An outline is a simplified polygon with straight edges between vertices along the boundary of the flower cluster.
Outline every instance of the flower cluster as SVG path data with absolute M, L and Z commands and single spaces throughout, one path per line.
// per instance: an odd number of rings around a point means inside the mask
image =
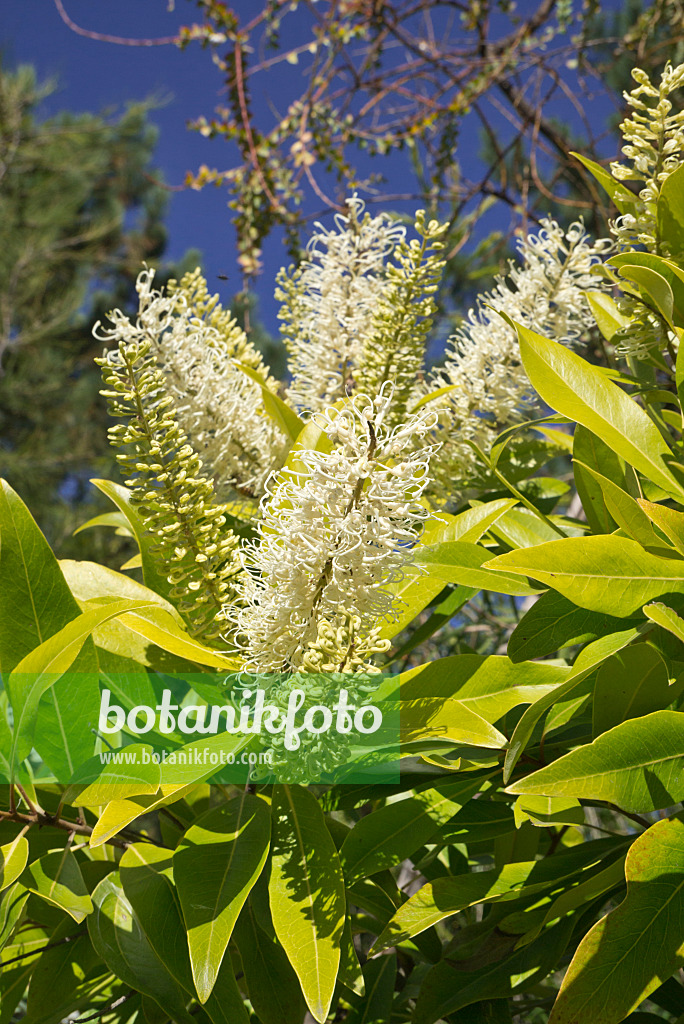
M 669 96 L 684 85 L 684 63 L 674 68 L 669 62 L 664 68 L 659 85 L 654 85 L 645 71 L 636 68 L 631 71 L 637 86 L 630 92 L 625 92 L 624 97 L 634 112 L 620 126 L 625 143 L 621 151 L 630 163 L 612 162 L 611 174 L 619 182 L 632 181 L 642 183 L 643 187 L 629 204 L 630 209 L 617 218 L 613 226 L 614 233 L 619 246 L 626 249 L 641 244 L 648 250 L 664 256 L 676 256 L 680 254 L 669 252 L 659 237 L 656 209 L 663 182 L 682 164 L 684 152 L 684 111 L 673 112 L 673 103 Z
M 150 340 L 159 365 L 166 377 L 168 393 L 173 399 L 180 425 L 212 474 L 217 493 L 225 499 L 233 488 L 244 494 L 261 495 L 268 474 L 282 465 L 286 454 L 285 437 L 263 410 L 260 385 L 240 369 L 241 362 L 260 374 L 267 386 L 276 387 L 261 359 L 242 331 L 221 307 L 216 296 L 208 296 L 205 281 L 198 272 L 184 277 L 179 286 L 174 283 L 167 294 L 153 289 L 154 270 L 144 270 L 137 279 L 139 306 L 136 330 Z
M 102 393 L 110 400 L 110 414 L 125 421 L 109 428 L 110 442 L 121 451 L 116 457 L 129 477 L 126 481 L 146 527 L 155 540 L 154 551 L 171 586 L 171 595 L 194 633 L 207 642 L 220 638 L 225 631 L 228 605 L 235 599 L 234 582 L 240 567 L 237 558 L 238 539 L 226 525 L 225 507 L 215 503 L 213 483 L 203 474 L 201 462 L 178 423 L 164 377 L 152 354 L 152 345 L 118 309 L 110 315 L 114 326 L 95 336 L 117 346 L 98 360 L 106 387 Z
M 434 426 L 434 415 L 424 412 L 408 417 L 404 423 L 387 430 L 386 423 L 392 404 L 393 388 L 386 383 L 375 398 L 359 394 L 345 401 L 342 408 L 321 413 L 317 419 L 329 444 L 298 453 L 299 467 L 284 471 L 268 490 L 258 528 L 258 538 L 243 548 L 244 574 L 239 585 L 240 603 L 236 612 L 237 635 L 250 671 L 269 673 L 333 663 L 340 672 L 356 668 L 359 656 L 377 650 L 377 620 L 392 612 L 392 597 L 386 586 L 399 577 L 411 554 L 411 546 L 428 512 L 418 501 L 426 485 L 433 445 L 417 446 Z M 347 618 L 341 633 L 336 625 L 340 608 Z
M 347 200 L 348 214 L 335 216 L 335 229 L 328 231 L 319 223 L 308 247 L 308 258 L 297 268 L 279 273 L 276 297 L 283 303 L 280 314 L 292 381 L 287 393 L 288 399 L 302 415 L 309 415 L 321 410 L 343 397 L 353 388 L 378 301 L 387 285 L 385 264 L 388 257 L 405 236 L 405 230 L 384 213 L 374 217 L 364 212 L 364 203 L 355 196 Z
M 505 311 L 513 320 L 541 334 L 550 334 L 559 341 L 573 343 L 594 322 L 583 292 L 602 286 L 590 269 L 613 247 L 609 239 L 590 241 L 581 222 L 573 223 L 565 233 L 554 220 L 546 219 L 537 235 L 529 235 L 519 243 L 520 265 L 510 264 L 508 278 L 499 278 L 493 291 L 480 296 L 477 308 L 470 310 L 463 325 L 448 342 L 446 362 L 430 383 L 432 392 L 449 385 L 454 389 L 434 401 L 440 409 L 440 424 L 437 435 L 442 445 L 439 455 L 433 462 L 431 494 L 444 501 L 460 486 L 467 486 L 476 471 L 472 441 L 487 449 L 500 429 L 519 419 L 529 392 L 529 381 L 521 362 L 516 332 L 496 312 Z

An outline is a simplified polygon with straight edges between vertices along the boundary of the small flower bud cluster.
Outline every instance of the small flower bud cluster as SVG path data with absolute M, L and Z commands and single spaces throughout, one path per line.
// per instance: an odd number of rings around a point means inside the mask
M 638 85 L 631 91 L 623 93 L 626 101 L 633 109 L 633 114 L 620 125 L 625 144 L 621 150 L 629 163 L 612 162 L 611 172 L 615 180 L 641 182 L 643 186 L 635 198 L 634 209 L 617 218 L 613 226 L 613 232 L 620 247 L 626 249 L 640 244 L 650 251 L 665 256 L 677 256 L 682 254 L 669 252 L 658 234 L 656 208 L 663 182 L 682 164 L 684 157 L 684 111 L 673 112 L 673 103 L 669 96 L 684 85 L 684 63 L 674 68 L 667 62 L 658 85 L 654 85 L 645 71 L 638 68 L 632 69 L 632 76 Z
M 446 363 L 430 382 L 432 391 L 449 384 L 456 388 L 430 405 L 440 410 L 440 426 L 436 436 L 443 444 L 431 468 L 434 481 L 429 493 L 440 501 L 471 485 L 477 470 L 471 440 L 488 449 L 497 433 L 520 417 L 530 393 L 529 381 L 521 362 L 517 334 L 495 311 L 500 310 L 528 328 L 567 343 L 573 343 L 594 321 L 583 291 L 602 287 L 601 279 L 591 274 L 591 270 L 613 247 L 608 238 L 590 242 L 581 222 L 573 223 L 565 233 L 554 220 L 546 219 L 537 235 L 529 235 L 518 244 L 522 263 L 510 266 L 508 278 L 498 278 L 495 290 L 480 297 L 477 308 L 470 310 L 465 322 L 448 343 Z
M 354 650 L 325 650 L 326 638 L 319 631 L 319 622 L 335 623 L 339 608 L 346 608 L 360 641 L 370 643 L 379 618 L 392 613 L 393 599 L 386 586 L 401 575 L 404 565 L 411 560 L 411 546 L 429 511 L 418 501 L 427 483 L 429 460 L 435 445 L 418 446 L 435 425 L 435 415 L 421 411 L 390 430 L 385 424 L 393 398 L 393 386 L 385 384 L 376 399 L 358 393 L 340 408 L 321 413 L 316 419 L 332 444 L 330 451 L 309 450 L 299 453 L 301 471 L 285 472 L 270 486 L 263 501 L 257 539 L 243 547 L 244 574 L 239 587 L 241 601 L 236 613 L 237 642 L 243 647 L 248 670 L 258 672 L 279 672 L 317 662 L 317 651 L 347 667 Z
M 332 404 L 352 390 L 378 301 L 386 287 L 385 260 L 404 239 L 405 230 L 384 213 L 374 217 L 364 211 L 364 204 L 356 195 L 347 200 L 348 213 L 335 217 L 335 229 L 328 231 L 318 224 L 308 247 L 308 258 L 296 269 L 279 273 L 276 297 L 283 303 L 280 314 L 292 381 L 287 393 L 288 399 L 302 415 L 310 415 Z
M 444 268 L 442 237 L 448 226 L 433 220 L 427 222 L 425 211 L 418 210 L 414 227 L 420 239 L 402 240 L 397 247 L 387 268 L 387 287 L 379 294 L 357 372 L 358 388 L 369 393 L 376 393 L 385 381 L 392 381 L 395 390 L 394 401 L 388 419 L 392 424 L 401 422 L 423 371 L 427 339 L 436 309 L 435 297 Z
M 164 375 L 156 364 L 150 341 L 142 337 L 119 312 L 112 315 L 115 328 L 104 332 L 106 338 L 118 337 L 118 346 L 98 360 L 106 387 L 101 393 L 109 399 L 111 415 L 126 421 L 109 428 L 111 444 L 122 450 L 116 457 L 129 477 L 126 481 L 146 527 L 157 543 L 155 552 L 172 587 L 171 596 L 195 633 L 208 643 L 225 633 L 228 604 L 234 599 L 233 583 L 239 570 L 237 555 L 238 538 L 226 526 L 225 506 L 215 504 L 213 484 L 202 473 L 202 464 L 177 420 Z

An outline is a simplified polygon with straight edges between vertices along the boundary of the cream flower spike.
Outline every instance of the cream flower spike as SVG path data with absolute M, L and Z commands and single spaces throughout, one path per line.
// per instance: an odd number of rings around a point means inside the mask
M 231 345 L 218 330 L 198 315 L 192 303 L 188 303 L 180 290 L 169 296 L 153 288 L 154 270 L 146 269 L 139 276 L 136 285 L 139 297 L 137 330 L 153 341 L 156 357 L 167 378 L 169 394 L 173 397 L 180 423 L 213 478 L 219 497 L 226 498 L 231 486 L 260 497 L 263 492 L 266 477 L 283 464 L 287 449 L 285 436 L 264 412 L 260 386 L 238 368 L 232 357 L 238 340 L 231 336 Z
M 530 234 L 518 244 L 521 261 L 518 265 L 511 262 L 507 278 L 498 277 L 494 290 L 479 297 L 477 308 L 470 310 L 463 324 L 448 342 L 446 363 L 430 382 L 432 391 L 449 384 L 457 387 L 434 405 L 440 409 L 440 425 L 437 435 L 443 446 L 433 462 L 431 496 L 439 501 L 454 493 L 454 486 L 466 490 L 478 472 L 472 441 L 487 449 L 499 431 L 522 418 L 531 388 L 521 360 L 516 332 L 494 311 L 499 309 L 533 331 L 572 345 L 594 322 L 584 291 L 603 288 L 602 279 L 591 274 L 591 268 L 609 253 L 613 245 L 610 239 L 590 241 L 582 223 L 576 221 L 565 231 L 552 219 L 544 219 L 538 234 Z
M 239 585 L 240 606 L 236 612 L 237 634 L 250 672 L 279 672 L 302 666 L 319 636 L 319 620 L 334 621 L 340 607 L 358 623 L 359 644 L 368 647 L 380 619 L 392 613 L 393 597 L 387 587 L 412 559 L 411 548 L 429 511 L 418 501 L 427 485 L 430 459 L 436 446 L 423 443 L 437 421 L 433 413 L 422 410 L 391 430 L 384 425 L 395 389 L 386 382 L 375 399 L 360 393 L 345 401 L 343 408 L 319 414 L 316 419 L 332 444 L 331 451 L 303 451 L 299 457 L 305 469 L 297 474 L 283 474 L 271 486 L 262 502 L 263 513 L 256 539 L 243 549 L 244 574 Z M 339 650 L 339 665 L 349 665 L 352 652 Z
M 373 217 L 364 212 L 364 202 L 354 195 L 347 202 L 348 214 L 335 216 L 335 229 L 327 230 L 320 224 L 315 225 L 316 230 L 308 245 L 308 257 L 299 268 L 279 272 L 276 296 L 283 304 L 280 314 L 292 381 L 287 393 L 288 399 L 304 417 L 320 411 L 345 396 L 353 384 L 355 368 L 361 363 L 374 312 L 387 284 L 385 277 L 385 260 L 405 237 L 405 229 L 384 213 Z

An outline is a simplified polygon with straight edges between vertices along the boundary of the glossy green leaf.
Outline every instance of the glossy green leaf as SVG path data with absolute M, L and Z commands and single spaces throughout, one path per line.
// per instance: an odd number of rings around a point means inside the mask
M 67 849 L 55 852 L 47 854 L 29 865 L 23 878 L 24 883 L 28 889 L 53 904 L 64 910 L 79 924 L 94 908 L 75 856 Z
M 88 916 L 88 930 L 93 946 L 112 972 L 128 986 L 155 1000 L 169 1015 L 176 1024 L 193 1024 L 194 1018 L 186 1009 L 188 995 L 172 977 L 148 941 L 122 888 L 117 873 L 110 873 L 98 884 L 93 893 L 94 912 Z
M 66 672 L 72 667 L 81 649 L 94 630 L 109 619 L 143 606 L 142 602 L 116 601 L 103 607 L 81 614 L 21 660 L 8 680 L 8 684 L 14 717 L 14 735 L 10 760 L 13 765 L 25 758 L 29 752 L 32 744 L 36 712 L 41 696 Z
M 399 864 L 431 839 L 478 791 L 482 784 L 482 777 L 451 780 L 413 793 L 410 797 L 386 805 L 360 820 L 345 839 L 340 852 L 340 856 L 346 880 L 350 883 L 379 871 Z
M 58 1024 L 75 1011 L 93 1007 L 94 992 L 108 984 L 110 976 L 93 947 L 87 935 L 70 935 L 66 929 L 60 928 L 54 933 L 53 940 L 58 943 L 68 936 L 69 941 L 43 953 L 33 969 L 27 996 L 26 1016 L 22 1019 L 28 1024 Z
M 645 812 L 674 806 L 684 798 L 684 713 L 664 710 L 624 722 L 599 736 L 590 744 L 575 748 L 551 764 L 519 780 L 507 788 L 507 792 L 515 794 L 526 793 L 550 796 L 570 796 L 580 799 L 608 801 L 630 812 Z
M 574 157 L 587 169 L 603 188 L 621 213 L 629 212 L 637 201 L 637 197 L 620 181 L 616 180 L 606 168 L 582 154 L 577 152 L 569 152 Z
M 657 602 L 645 606 L 643 610 L 648 619 L 667 630 L 684 643 L 684 620 L 671 608 L 661 602 Z
M 517 899 L 522 893 L 527 895 L 538 892 L 581 870 L 582 862 L 572 851 L 546 860 L 536 861 L 522 861 L 506 864 L 499 868 L 441 877 L 425 885 L 400 907 L 372 947 L 372 952 L 377 953 L 409 939 L 430 927 L 470 906 L 502 900 Z
M 628 617 L 653 598 L 670 593 L 684 593 L 684 560 L 664 557 L 647 552 L 635 541 L 629 538 L 609 535 L 570 538 L 545 543 L 534 547 L 507 552 L 486 562 L 486 567 L 498 571 L 528 576 L 556 590 L 578 606 L 618 617 Z
M 606 505 L 604 494 L 594 476 L 586 471 L 587 466 L 624 488 L 625 484 L 625 464 L 615 452 L 591 431 L 578 424 L 575 430 L 573 442 L 573 468 L 575 483 L 586 516 L 593 533 L 611 533 L 617 526 Z
M 667 536 L 680 554 L 684 555 L 684 513 L 660 504 L 655 504 L 639 497 L 638 504 L 651 521 Z
M 524 712 L 513 733 L 506 756 L 504 770 L 504 782 L 508 782 L 515 766 L 531 737 L 535 727 L 543 715 L 555 704 L 566 700 L 577 692 L 588 675 L 607 658 L 633 641 L 639 634 L 638 628 L 632 628 L 597 639 L 581 651 L 574 663 L 571 673 L 564 683 L 550 694 L 540 698 Z
M 290 438 L 293 442 L 297 440 L 305 425 L 296 413 L 276 394 L 265 384 L 261 375 L 257 371 L 236 359 L 235 363 L 238 368 L 257 383 L 261 389 L 264 408 L 268 415 L 276 424 L 284 434 Z
M 625 856 L 623 855 L 602 870 L 586 872 L 590 876 L 583 879 L 575 886 L 569 888 L 554 899 L 542 920 L 518 941 L 517 949 L 527 945 L 537 937 L 546 925 L 562 917 L 567 913 L 623 884 L 625 880 Z
M 578 607 L 560 594 L 550 590 L 543 594 L 523 616 L 509 638 L 507 650 L 509 659 L 516 664 L 547 656 L 563 648 L 591 641 L 624 628 L 625 621 L 612 616 Z
M 633 645 L 607 659 L 599 669 L 594 690 L 593 707 L 593 735 L 597 736 L 623 722 L 664 708 L 673 701 L 669 691 L 668 670 L 662 658 L 656 650 L 648 644 L 642 643 Z
M 619 268 L 619 276 L 638 285 L 640 293 L 647 304 L 655 307 L 668 324 L 672 326 L 674 306 L 674 295 L 669 283 L 663 276 L 651 268 L 624 264 Z
M 108 512 L 93 517 L 78 527 L 73 532 L 73 537 L 86 530 L 99 526 L 105 526 L 114 528 L 118 535 L 135 537 L 126 518 L 121 512 Z
M 656 221 L 658 233 L 661 242 L 665 243 L 674 256 L 679 256 L 684 250 L 684 201 L 682 197 L 684 192 L 684 173 L 681 166 L 666 177 L 661 186 L 657 204 Z
M 628 894 L 619 906 L 593 926 L 581 942 L 569 966 L 549 1019 L 549 1024 L 571 1024 L 589 1018 L 593 1024 L 618 1024 L 679 967 L 684 964 L 684 823 L 675 819 L 659 821 L 636 840 L 627 855 L 625 867 Z
M 426 523 L 419 542 L 416 546 L 416 552 L 439 543 L 458 541 L 473 543 L 477 542 L 489 528 L 517 504 L 516 499 L 497 499 L 467 509 L 455 516 L 445 512 L 437 512 Z
M 535 589 L 510 573 L 488 569 L 489 553 L 483 548 L 475 544 L 462 541 L 439 543 L 416 551 L 416 564 L 427 571 L 432 579 L 437 579 L 447 583 L 455 583 L 470 587 L 517 596 L 528 596 L 536 593 Z
M 0 577 L 3 582 L 0 588 L 0 672 L 6 677 L 24 657 L 79 614 L 79 609 L 69 590 L 53 553 L 26 506 L 8 484 L 3 480 L 0 484 Z
M 430 969 L 423 982 L 413 1017 L 415 1024 L 432 1024 L 450 1016 L 463 1007 L 470 1009 L 471 1005 L 485 999 L 504 999 L 523 991 L 527 992 L 555 968 L 569 941 L 573 922 L 569 917 L 551 927 L 531 945 L 522 950 L 512 951 L 515 940 L 515 936 L 505 937 L 501 942 L 495 958 L 482 958 L 481 964 L 472 970 L 464 970 L 461 964 L 444 959 Z M 470 1022 L 465 1010 L 461 1019 Z
M 200 1001 L 205 1002 L 212 990 L 238 915 L 265 862 L 270 840 L 270 813 L 267 803 L 244 792 L 238 797 L 204 815 L 186 832 L 174 856 L 174 875 L 187 932 L 193 976 Z
M 0 847 L 0 892 L 13 884 L 23 872 L 29 856 L 29 845 L 25 836 L 19 834 L 13 841 Z
M 601 490 L 606 507 L 612 518 L 630 537 L 638 542 L 642 547 L 664 556 L 669 556 L 673 550 L 656 536 L 650 519 L 637 501 L 618 485 L 587 465 L 584 468 L 594 479 Z M 581 464 L 575 459 L 575 467 Z
M 519 829 L 527 821 L 538 827 L 547 827 L 551 825 L 585 825 L 585 816 L 583 808 L 576 799 L 568 797 L 559 797 L 533 796 L 527 795 L 518 797 L 514 805 L 514 817 L 516 825 Z
M 605 292 L 586 290 L 584 294 L 594 316 L 598 327 L 606 341 L 610 341 L 616 332 L 628 325 L 629 319 L 621 313 L 615 300 Z
M 30 895 L 29 891 L 21 882 L 17 881 L 10 888 L 5 891 L 0 900 L 0 950 L 4 949 L 12 936 L 16 927 L 20 921 L 26 904 Z
M 275 931 L 299 979 L 306 1002 L 313 1017 L 321 1024 L 325 1021 L 331 1004 L 340 961 L 340 947 L 346 908 L 343 877 L 337 853 L 318 802 L 312 792 L 300 786 L 281 785 L 274 788 L 272 856 L 269 889 L 271 909 Z
M 649 252 L 626 251 L 614 254 L 609 259 L 609 263 L 620 270 L 625 269 L 630 272 L 637 268 L 657 273 L 661 277 L 667 282 L 672 292 L 674 305 L 674 319 L 677 324 L 684 323 L 684 271 L 673 261 Z
M 264 1024 L 301 1024 L 305 1009 L 300 986 L 283 948 L 271 940 L 258 924 L 253 908 L 248 900 L 239 918 L 235 930 L 236 943 L 242 963 L 250 1001 L 259 1020 Z
M 513 708 L 522 704 L 534 703 L 537 699 L 551 692 L 564 682 L 570 670 L 558 665 L 540 664 L 516 665 L 506 657 L 495 655 L 487 656 L 464 654 L 443 658 L 412 669 L 399 676 L 401 701 L 422 701 L 432 698 L 454 698 L 459 704 L 481 716 L 489 722 L 496 722 Z
M 139 512 L 131 500 L 131 491 L 122 485 L 110 480 L 100 479 L 91 479 L 92 483 L 113 502 L 125 517 L 136 540 L 141 554 L 143 581 L 146 587 L 165 598 L 170 598 L 171 585 L 158 567 L 159 563 L 152 554 L 154 543 L 152 536 L 147 532 Z
M 365 994 L 353 1002 L 344 1024 L 387 1024 L 391 1017 L 397 970 L 397 955 L 393 953 L 367 961 L 363 968 L 363 974 L 365 982 Z
M 618 386 L 608 379 L 599 369 L 559 343 L 547 339 L 517 324 L 523 363 L 533 385 L 543 400 L 553 408 L 577 421 L 593 432 L 637 470 L 675 496 L 681 496 L 683 490 L 668 468 L 665 459 L 672 453 L 660 432 L 644 410 Z

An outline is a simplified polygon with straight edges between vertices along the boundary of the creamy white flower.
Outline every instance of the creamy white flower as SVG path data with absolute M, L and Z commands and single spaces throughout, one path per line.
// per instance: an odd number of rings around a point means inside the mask
M 591 269 L 613 246 L 608 238 L 590 242 L 582 222 L 573 223 L 565 233 L 554 220 L 544 219 L 541 230 L 518 243 L 521 265 L 511 263 L 507 278 L 499 278 L 493 291 L 479 297 L 477 308 L 470 310 L 464 323 L 448 342 L 446 363 L 431 381 L 430 391 L 450 384 L 457 388 L 434 403 L 440 410 L 440 426 L 436 435 L 443 445 L 431 468 L 435 481 L 430 493 L 443 499 L 460 487 L 467 487 L 477 461 L 470 441 L 487 449 L 499 430 L 521 418 L 531 388 L 521 360 L 516 332 L 494 311 L 500 310 L 530 329 L 565 343 L 573 343 L 594 321 L 583 291 L 602 287 L 600 279 L 591 274 Z
M 260 672 L 280 671 L 299 666 L 319 638 L 318 621 L 335 622 L 340 610 L 357 623 L 359 639 L 367 642 L 381 617 L 392 614 L 393 598 L 387 588 L 412 558 L 411 547 L 428 512 L 418 501 L 427 483 L 429 461 L 435 445 L 418 446 L 436 424 L 434 415 L 423 410 L 390 431 L 383 425 L 392 401 L 393 387 L 387 383 L 375 399 L 359 394 L 346 400 L 341 410 L 330 410 L 315 417 L 331 443 L 330 450 L 306 450 L 299 455 L 300 466 L 293 472 L 283 471 L 262 501 L 263 514 L 258 527 L 258 538 L 243 548 L 244 575 L 239 589 L 240 605 L 236 611 L 237 632 L 249 670 Z M 341 651 L 341 665 L 353 653 Z
M 387 284 L 385 278 L 385 260 L 405 236 L 405 230 L 384 213 L 374 217 L 364 212 L 364 204 L 356 195 L 347 200 L 348 214 L 335 216 L 335 229 L 327 230 L 319 223 L 308 247 L 308 259 L 297 269 L 279 274 L 276 297 L 284 303 L 279 317 L 286 323 L 283 329 L 292 381 L 287 393 L 288 399 L 304 416 L 323 409 L 345 395 L 354 382 L 354 368 L 361 363 L 375 308 Z
M 153 288 L 154 270 L 146 269 L 139 275 L 136 285 L 139 298 L 139 308 L 135 326 L 119 309 L 110 314 L 115 326 L 103 339 L 111 342 L 117 336 L 131 338 L 141 335 L 151 341 L 158 362 L 165 374 L 180 424 L 214 480 L 217 491 L 222 497 L 230 486 L 258 495 L 262 493 L 267 476 L 283 464 L 287 449 L 285 436 L 264 412 L 260 386 L 243 372 L 231 357 L 220 333 L 198 316 L 180 295 L 170 296 Z

